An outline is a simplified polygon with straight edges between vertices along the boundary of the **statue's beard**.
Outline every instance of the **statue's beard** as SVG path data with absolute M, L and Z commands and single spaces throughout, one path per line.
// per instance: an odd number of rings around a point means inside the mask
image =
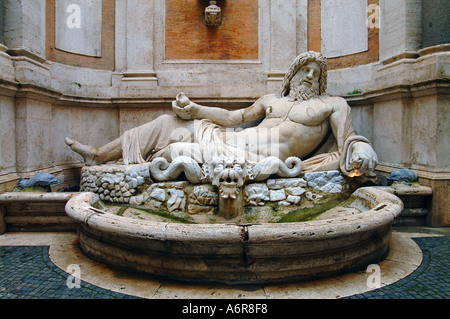
M 305 101 L 319 96 L 319 89 L 317 86 L 307 87 L 301 85 L 295 86 L 291 86 L 289 94 L 289 100 L 292 101 Z

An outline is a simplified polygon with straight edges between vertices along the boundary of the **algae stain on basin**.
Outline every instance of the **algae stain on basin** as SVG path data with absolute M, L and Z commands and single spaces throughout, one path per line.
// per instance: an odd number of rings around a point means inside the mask
M 96 201 L 93 207 L 100 209 L 107 213 L 113 214 L 120 217 L 129 218 L 140 220 L 145 220 L 158 222 L 177 223 L 191 223 L 196 224 L 195 220 L 188 215 L 180 212 L 173 213 L 163 209 L 154 209 L 143 207 L 126 204 L 116 204 L 104 203 L 100 201 Z
M 315 197 L 307 197 L 303 196 L 301 201 L 294 204 L 284 201 L 268 202 L 258 206 L 251 205 L 247 203 L 244 208 L 244 214 L 233 218 L 224 218 L 218 214 L 218 210 L 217 205 L 199 205 L 204 203 L 203 201 L 197 205 L 187 204 L 183 205 L 171 210 L 167 209 L 164 203 L 156 202 L 153 200 L 138 205 L 104 202 L 98 199 L 95 204 L 96 208 L 103 209 L 105 212 L 128 218 L 132 218 L 142 220 L 148 220 L 158 222 L 178 223 L 201 224 L 228 224 L 233 223 L 238 224 L 261 223 L 280 223 L 303 222 L 313 220 L 327 219 L 350 214 L 356 214 L 371 208 L 369 202 L 351 195 L 351 193 L 348 189 L 338 193 L 332 193 L 316 192 Z M 187 187 L 183 190 L 189 197 L 192 193 L 192 187 Z M 211 188 L 207 191 L 213 194 L 214 190 Z
M 212 209 L 206 212 L 202 212 L 195 214 L 191 214 L 182 210 L 171 211 L 161 208 L 152 208 L 127 204 L 117 204 L 105 203 L 99 200 L 93 205 L 97 208 L 102 209 L 106 212 L 127 218 L 173 223 L 205 224 L 228 223 L 278 223 L 301 222 L 313 220 L 325 219 L 351 214 L 356 214 L 366 210 L 370 209 L 370 203 L 352 196 L 348 197 L 340 196 L 316 204 L 308 203 L 301 206 L 284 206 L 277 204 L 270 204 L 258 207 L 254 207 L 249 205 L 245 206 L 245 211 L 244 215 L 233 219 L 224 219 L 219 216 L 216 209 Z

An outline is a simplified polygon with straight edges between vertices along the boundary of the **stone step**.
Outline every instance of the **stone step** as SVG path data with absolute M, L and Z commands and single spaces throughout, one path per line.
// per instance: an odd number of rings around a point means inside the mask
M 376 186 L 399 197 L 404 204 L 404 208 L 400 215 L 396 219 L 393 223 L 394 226 L 423 226 L 427 225 L 427 216 L 430 209 L 431 199 L 433 193 L 431 187 L 422 185 L 418 186 L 414 185 L 412 186 L 399 184 L 395 184 L 392 186 Z
M 70 198 L 77 193 L 41 193 L 9 192 L 0 194 L 0 234 L 6 232 L 17 232 L 76 231 L 77 223 L 65 213 L 65 205 Z

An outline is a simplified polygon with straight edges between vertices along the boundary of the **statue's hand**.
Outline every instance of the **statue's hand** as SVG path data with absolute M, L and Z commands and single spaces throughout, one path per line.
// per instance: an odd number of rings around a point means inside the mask
M 172 108 L 177 115 L 179 117 L 185 120 L 188 120 L 195 119 L 197 114 L 197 104 L 193 103 L 189 99 L 184 93 L 180 92 L 177 96 L 175 101 L 172 102 Z
M 178 101 L 173 101 L 172 103 L 172 107 L 173 111 L 177 114 L 178 117 L 185 120 L 189 120 L 193 118 L 189 108 L 187 106 L 185 107 L 180 107 L 177 102 Z
M 378 162 L 377 156 L 370 144 L 362 142 L 356 142 L 352 147 L 352 156 L 351 154 L 350 164 L 354 170 L 354 176 L 360 176 L 369 173 L 373 171 Z

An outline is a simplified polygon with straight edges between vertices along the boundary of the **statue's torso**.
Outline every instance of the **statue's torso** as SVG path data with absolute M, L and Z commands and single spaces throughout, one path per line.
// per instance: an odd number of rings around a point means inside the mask
M 321 99 L 317 98 L 305 101 L 298 101 L 294 102 L 289 100 L 287 97 L 279 98 L 274 97 L 268 100 L 268 104 L 266 107 L 266 119 L 280 119 L 283 121 L 291 121 L 300 125 L 315 126 L 320 124 L 328 119 L 332 111 L 332 106 L 329 104 L 325 104 Z
M 304 158 L 319 146 L 329 131 L 329 117 L 333 110 L 332 98 L 326 97 L 322 99 L 317 98 L 306 101 L 292 102 L 287 97 L 277 98 L 274 94 L 264 99 L 263 103 L 266 110 L 266 118 L 256 127 L 246 129 L 240 134 L 249 138 L 254 144 L 257 143 L 259 153 L 264 153 L 263 156 L 276 156 L 284 160 L 290 156 L 295 156 Z

